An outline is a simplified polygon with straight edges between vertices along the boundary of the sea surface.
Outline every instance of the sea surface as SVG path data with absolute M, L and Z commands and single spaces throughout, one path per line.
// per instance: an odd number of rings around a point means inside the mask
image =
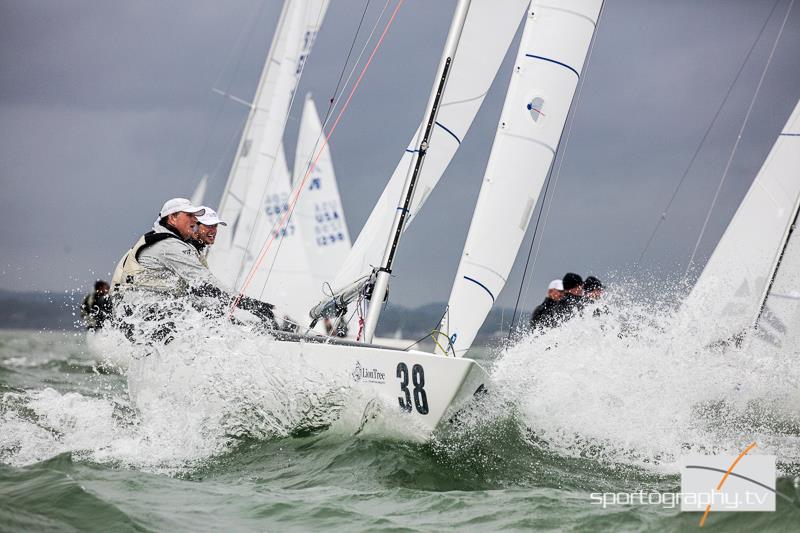
M 703 529 L 715 531 L 800 531 L 800 367 L 797 354 L 784 350 L 742 353 L 693 347 L 691 334 L 670 335 L 647 319 L 632 323 L 609 315 L 576 320 L 569 330 L 541 336 L 526 334 L 470 354 L 493 373 L 493 387 L 480 406 L 465 414 L 454 429 L 421 445 L 358 436 L 337 426 L 343 403 L 340 385 L 322 383 L 269 349 L 269 341 L 234 333 L 223 341 L 175 340 L 168 354 L 192 370 L 195 380 L 186 381 L 167 366 L 158 371 L 174 394 L 167 403 L 139 406 L 130 400 L 127 375 L 104 364 L 96 346 L 90 351 L 84 333 L 0 331 L 0 531 L 76 531 L 469 530 L 690 531 L 699 528 L 700 513 L 682 513 L 666 495 L 680 492 L 679 456 L 691 452 L 737 454 L 753 441 L 759 453 L 777 455 L 779 478 L 776 512 L 711 512 Z M 600 503 L 603 494 L 661 494 L 654 504 Z M 98 350 L 112 355 L 127 349 L 123 340 L 109 334 Z

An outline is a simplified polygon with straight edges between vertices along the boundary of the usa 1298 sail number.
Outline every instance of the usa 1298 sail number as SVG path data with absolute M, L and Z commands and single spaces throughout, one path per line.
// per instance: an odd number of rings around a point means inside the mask
M 402 409 L 407 412 L 412 412 L 412 396 L 413 398 L 413 406 L 420 415 L 427 415 L 429 411 L 427 396 L 424 388 L 425 384 L 424 370 L 422 366 L 418 364 L 413 365 L 410 374 L 408 367 L 404 362 L 400 362 L 397 366 L 396 375 L 400 382 L 400 390 L 403 395 L 398 398 L 399 404 Z

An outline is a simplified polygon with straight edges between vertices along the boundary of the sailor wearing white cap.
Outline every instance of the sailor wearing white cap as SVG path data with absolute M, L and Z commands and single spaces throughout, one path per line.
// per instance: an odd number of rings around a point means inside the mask
M 556 307 L 556 303 L 562 299 L 564 295 L 563 279 L 554 279 L 548 286 L 547 296 L 541 304 L 535 308 L 532 314 L 530 324 L 531 328 L 545 328 L 557 325 L 557 321 L 554 312 Z
M 179 294 L 186 293 L 189 289 L 209 284 L 217 287 L 221 284 L 200 261 L 197 251 L 188 241 L 192 238 L 197 221 L 197 217 L 205 214 L 204 208 L 192 205 L 187 198 L 175 198 L 165 202 L 151 231 L 142 236 L 121 260 L 112 279 L 112 285 L 115 289 L 128 288 L 155 290 Z
M 207 256 L 209 251 L 209 247 L 214 244 L 217 233 L 218 226 L 227 226 L 227 223 L 218 218 L 218 214 L 212 209 L 206 206 L 201 206 L 205 213 L 197 218 L 197 223 L 192 241 L 192 243 L 198 250 L 201 262 L 207 267 Z
M 133 314 L 133 309 L 144 307 L 148 317 L 173 316 L 178 312 L 179 306 L 164 313 L 158 310 L 170 305 L 173 298 L 164 298 L 164 295 L 202 297 L 209 297 L 218 303 L 217 307 L 225 308 L 234 300 L 231 290 L 215 277 L 201 259 L 200 253 L 191 241 L 194 237 L 199 216 L 212 227 L 222 223 L 213 210 L 195 206 L 186 198 L 174 198 L 164 204 L 151 231 L 142 236 L 120 261 L 112 279 L 112 287 L 120 295 L 125 310 L 123 315 Z M 271 305 L 251 298 L 242 297 L 238 307 L 252 312 L 268 322 L 270 328 L 275 326 Z M 153 338 L 165 339 L 175 327 L 173 322 L 161 329 Z M 127 325 L 128 332 L 135 329 Z M 197 305 L 206 306 L 197 301 Z M 155 293 L 155 297 L 147 295 Z

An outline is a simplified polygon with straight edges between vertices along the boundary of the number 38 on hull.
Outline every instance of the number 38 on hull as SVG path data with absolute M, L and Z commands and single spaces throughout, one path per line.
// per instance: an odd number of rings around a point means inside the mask
M 352 421 L 356 429 L 377 437 L 420 442 L 427 440 L 436 429 L 444 425 L 478 393 L 488 386 L 488 373 L 471 359 L 448 357 L 417 351 L 343 342 L 328 343 L 298 342 L 293 340 L 279 340 L 281 353 L 291 354 L 315 369 L 331 376 L 344 377 L 351 389 L 345 411 L 358 414 Z

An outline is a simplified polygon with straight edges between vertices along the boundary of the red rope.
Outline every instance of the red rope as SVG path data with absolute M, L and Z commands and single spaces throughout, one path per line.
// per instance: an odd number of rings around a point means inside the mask
M 302 180 L 294 193 L 288 209 L 281 218 L 277 227 L 282 228 L 291 216 L 301 193 L 304 189 L 306 183 L 340 121 L 344 113 L 348 107 L 355 92 L 362 80 L 376 53 L 382 43 L 400 8 L 405 0 L 399 0 L 380 37 L 376 43 L 359 76 L 353 86 L 345 102 L 339 112 L 335 120 Z M 271 232 L 254 265 L 249 272 L 230 309 L 230 317 L 243 297 L 245 291 L 254 278 L 255 274 L 266 256 L 279 230 Z

